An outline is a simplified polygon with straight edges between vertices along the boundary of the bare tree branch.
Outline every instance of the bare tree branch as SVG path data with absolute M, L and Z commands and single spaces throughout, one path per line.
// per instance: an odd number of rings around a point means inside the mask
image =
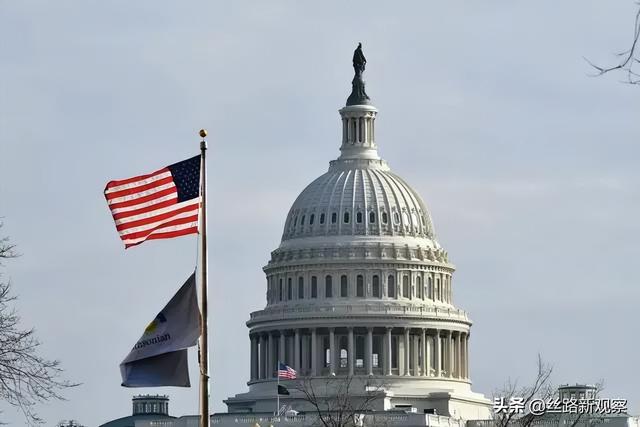
M 632 42 L 630 48 L 616 55 L 621 59 L 617 66 L 606 67 L 598 66 L 586 58 L 583 59 L 597 72 L 593 76 L 598 76 L 615 71 L 623 71 L 626 76 L 626 80 L 622 83 L 633 84 L 640 84 L 640 73 L 639 75 L 633 67 L 639 63 L 640 63 L 640 53 L 638 50 L 640 35 L 640 2 L 636 2 L 639 6 L 635 16 L 634 31 Z
M 40 342 L 35 336 L 33 329 L 23 329 L 20 325 L 20 318 L 12 304 L 17 298 L 11 294 L 11 283 L 2 279 L 0 272 L 0 399 L 21 410 L 28 424 L 33 425 L 40 424 L 44 422 L 35 411 L 35 405 L 51 400 L 64 400 L 60 394 L 61 390 L 79 385 L 60 378 L 62 371 L 59 361 L 46 359 L 38 354 Z M 15 246 L 6 238 L 0 238 L 0 266 L 4 266 L 2 261 L 16 257 Z

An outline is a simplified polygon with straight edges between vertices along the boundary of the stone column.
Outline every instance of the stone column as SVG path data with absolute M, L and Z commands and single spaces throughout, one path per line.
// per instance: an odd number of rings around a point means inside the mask
M 470 372 L 469 353 L 469 347 L 470 335 L 471 334 L 467 333 L 466 340 L 465 349 L 466 369 L 466 378 L 470 380 Z
M 296 371 L 300 371 L 300 331 L 297 327 L 295 330 L 294 343 L 294 368 Z
M 392 333 L 391 335 L 392 328 L 387 326 L 386 331 L 386 342 L 387 356 L 385 360 L 386 371 L 386 375 L 392 375 Z
M 436 333 L 434 339 L 434 346 L 435 368 L 435 377 L 441 377 L 442 355 L 441 344 L 440 334 L 440 330 L 436 329 Z
M 456 358 L 457 356 L 456 363 L 457 367 L 456 372 L 456 377 L 460 379 L 463 378 L 462 371 L 462 361 L 461 336 L 461 332 L 458 332 L 457 336 L 456 337 Z
M 404 361 L 405 359 L 404 374 L 406 376 L 410 376 L 410 328 L 405 328 L 404 331 Z
M 257 368 L 258 356 L 257 352 L 258 350 L 257 345 L 257 341 L 255 336 L 250 336 L 250 381 L 257 379 Z
M 275 365 L 274 360 L 274 341 L 273 333 L 269 331 L 268 336 L 268 341 L 267 352 L 268 354 L 266 359 L 267 363 L 267 367 L 266 371 L 267 375 L 266 378 L 273 378 L 274 368 Z
M 264 335 L 260 335 L 259 340 L 260 338 L 259 347 L 260 354 L 259 361 L 259 370 L 258 375 L 260 380 L 266 378 L 266 339 Z
M 279 362 L 287 364 L 286 357 L 286 343 L 285 332 L 284 330 L 280 330 L 279 349 L 279 353 L 278 358 L 280 359 L 276 362 Z M 276 367 L 277 370 L 280 367 Z
M 447 344 L 448 352 L 447 356 L 448 368 L 447 370 L 449 378 L 453 378 L 454 357 L 452 331 L 448 329 L 447 334 Z
M 373 362 L 372 358 L 373 352 L 373 330 L 372 326 L 367 328 L 366 345 L 365 363 L 367 375 L 372 376 L 373 374 Z
M 335 329 L 333 328 L 329 328 L 329 332 L 330 364 L 330 375 L 335 375 L 336 369 L 335 345 Z
M 316 328 L 312 328 L 311 331 L 311 375 L 316 377 L 317 373 L 317 358 L 318 354 L 317 347 L 317 333 Z
M 422 376 L 427 376 L 428 374 L 427 344 L 426 339 L 427 335 L 426 334 L 426 329 L 423 328 L 421 331 L 421 340 L 422 362 L 422 367 L 421 365 L 422 372 Z
M 425 336 L 425 345 L 426 351 L 425 355 L 426 361 L 425 365 L 426 367 L 426 376 L 431 376 L 432 363 L 431 360 L 432 349 L 431 338 L 427 333 Z
M 419 370 L 419 336 L 414 334 L 412 339 L 413 343 L 412 342 L 413 348 L 413 362 L 412 366 L 413 370 L 413 374 L 414 376 L 418 376 L 420 375 Z
M 354 352 L 354 331 L 352 327 L 348 327 L 348 375 L 353 377 L 354 373 L 354 359 L 355 361 Z
M 461 339 L 461 378 L 465 379 L 466 377 L 466 333 L 463 333 Z

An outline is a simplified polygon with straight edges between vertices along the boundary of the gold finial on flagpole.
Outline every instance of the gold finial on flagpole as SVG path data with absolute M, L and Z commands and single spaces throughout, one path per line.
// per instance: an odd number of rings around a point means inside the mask
M 199 135 L 202 139 L 200 146 L 201 144 L 201 150 L 203 151 L 207 149 L 207 144 L 204 138 L 206 137 L 208 133 L 206 129 L 202 129 L 199 131 Z

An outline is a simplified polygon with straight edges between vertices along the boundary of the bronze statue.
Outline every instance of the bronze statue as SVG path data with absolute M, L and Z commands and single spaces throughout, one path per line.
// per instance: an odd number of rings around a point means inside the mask
M 362 44 L 359 43 L 353 55 L 353 65 L 355 74 L 352 83 L 352 91 L 347 100 L 347 105 L 365 105 L 370 103 L 370 99 L 365 90 L 365 83 L 362 77 L 367 62 L 362 50 Z
M 362 44 L 358 42 L 358 46 L 354 52 L 353 59 L 353 65 L 356 76 L 361 76 L 365 69 L 366 59 L 362 51 Z

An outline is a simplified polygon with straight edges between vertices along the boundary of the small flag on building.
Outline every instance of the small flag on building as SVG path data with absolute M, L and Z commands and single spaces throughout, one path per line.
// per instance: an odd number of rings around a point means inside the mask
M 201 155 L 171 165 L 152 173 L 127 179 L 110 181 L 106 186 L 104 193 L 116 225 L 117 230 L 126 248 L 142 243 L 146 240 L 171 238 L 191 234 L 198 232 L 198 217 L 200 202 L 200 171 Z
M 187 359 L 187 348 L 196 345 L 201 332 L 200 317 L 197 300 L 195 277 L 194 272 L 169 302 L 148 326 L 129 354 L 120 365 L 123 386 L 132 387 L 175 386 L 190 387 Z
M 296 379 L 297 377 L 297 372 L 293 369 L 287 365 L 281 362 L 279 362 L 278 374 L 278 378 L 287 379 Z
M 278 395 L 290 395 L 290 393 L 286 387 L 282 385 L 279 384 L 277 385 Z

